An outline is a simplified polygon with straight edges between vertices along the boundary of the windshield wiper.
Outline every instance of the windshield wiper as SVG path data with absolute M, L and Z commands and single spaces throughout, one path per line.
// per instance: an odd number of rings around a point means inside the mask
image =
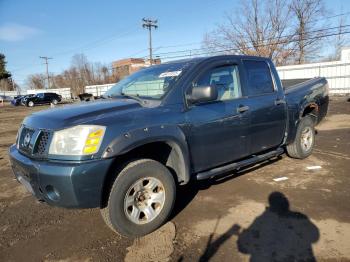
M 138 96 L 140 95 L 133 95 L 122 93 L 121 94 L 123 97 L 133 99 L 141 103 L 141 104 L 145 104 L 145 100 L 142 99 Z

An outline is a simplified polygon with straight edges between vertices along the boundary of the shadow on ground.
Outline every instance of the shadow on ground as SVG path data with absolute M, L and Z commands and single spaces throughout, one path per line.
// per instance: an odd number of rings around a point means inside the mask
M 234 235 L 238 237 L 236 242 L 231 245 L 236 245 L 239 252 L 250 255 L 250 261 L 316 261 L 312 248 L 312 244 L 318 241 L 320 236 L 318 228 L 312 223 L 306 215 L 299 212 L 289 210 L 289 202 L 285 195 L 279 192 L 274 192 L 269 195 L 268 199 L 269 205 L 263 213 L 255 219 L 251 225 L 245 229 L 241 229 L 240 225 L 233 223 L 230 229 L 223 234 L 213 240 L 215 236 L 215 231 L 209 236 L 206 248 L 199 261 L 208 261 L 216 254 L 219 249 L 226 241 L 231 240 Z M 219 224 L 220 218 L 218 218 L 217 225 Z

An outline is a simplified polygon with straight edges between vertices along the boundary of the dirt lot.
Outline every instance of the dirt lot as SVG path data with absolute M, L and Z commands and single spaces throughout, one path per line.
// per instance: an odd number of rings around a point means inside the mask
M 269 261 L 290 255 L 292 261 L 302 257 L 315 258 L 319 261 L 350 261 L 350 103 L 344 98 L 332 98 L 327 119 L 319 126 L 314 154 L 306 160 L 293 160 L 284 155 L 280 159 L 231 175 L 220 180 L 195 183 L 179 189 L 177 203 L 171 221 L 157 231 L 145 237 L 133 240 L 122 238 L 113 234 L 104 224 L 98 210 L 71 210 L 51 207 L 45 204 L 39 203 L 19 184 L 13 178 L 8 162 L 7 149 L 15 140 L 17 129 L 25 116 L 34 111 L 45 109 L 47 107 L 26 108 L 0 107 L 0 261 L 205 261 L 247 261 L 251 260 Z M 276 182 L 272 179 L 287 176 L 287 180 Z M 309 166 L 321 166 L 320 170 L 307 170 Z

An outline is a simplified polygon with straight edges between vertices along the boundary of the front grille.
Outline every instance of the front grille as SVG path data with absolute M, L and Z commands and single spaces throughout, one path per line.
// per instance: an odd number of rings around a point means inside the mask
M 47 153 L 49 140 L 50 136 L 50 133 L 47 131 L 41 131 L 38 138 L 34 152 L 34 154 L 41 155 L 45 155 Z
M 49 142 L 50 136 L 50 132 L 46 130 L 41 130 L 37 129 L 29 128 L 25 126 L 22 126 L 20 132 L 18 140 L 18 149 L 24 154 L 35 157 L 43 157 L 47 155 L 48 151 Z
M 26 127 L 23 126 L 20 134 L 18 144 L 20 152 L 21 151 L 27 154 L 29 154 L 31 153 L 33 144 L 32 143 L 32 139 L 35 132 L 35 130 L 30 128 Z

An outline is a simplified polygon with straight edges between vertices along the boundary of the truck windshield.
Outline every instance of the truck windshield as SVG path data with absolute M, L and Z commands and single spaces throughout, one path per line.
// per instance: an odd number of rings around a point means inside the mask
M 182 73 L 185 69 L 187 67 L 188 63 L 181 62 L 183 63 L 173 63 L 157 65 L 141 70 L 125 78 L 109 89 L 104 95 L 106 97 L 122 96 L 131 97 L 138 97 L 146 99 L 155 99 L 160 100 L 172 87 Z

